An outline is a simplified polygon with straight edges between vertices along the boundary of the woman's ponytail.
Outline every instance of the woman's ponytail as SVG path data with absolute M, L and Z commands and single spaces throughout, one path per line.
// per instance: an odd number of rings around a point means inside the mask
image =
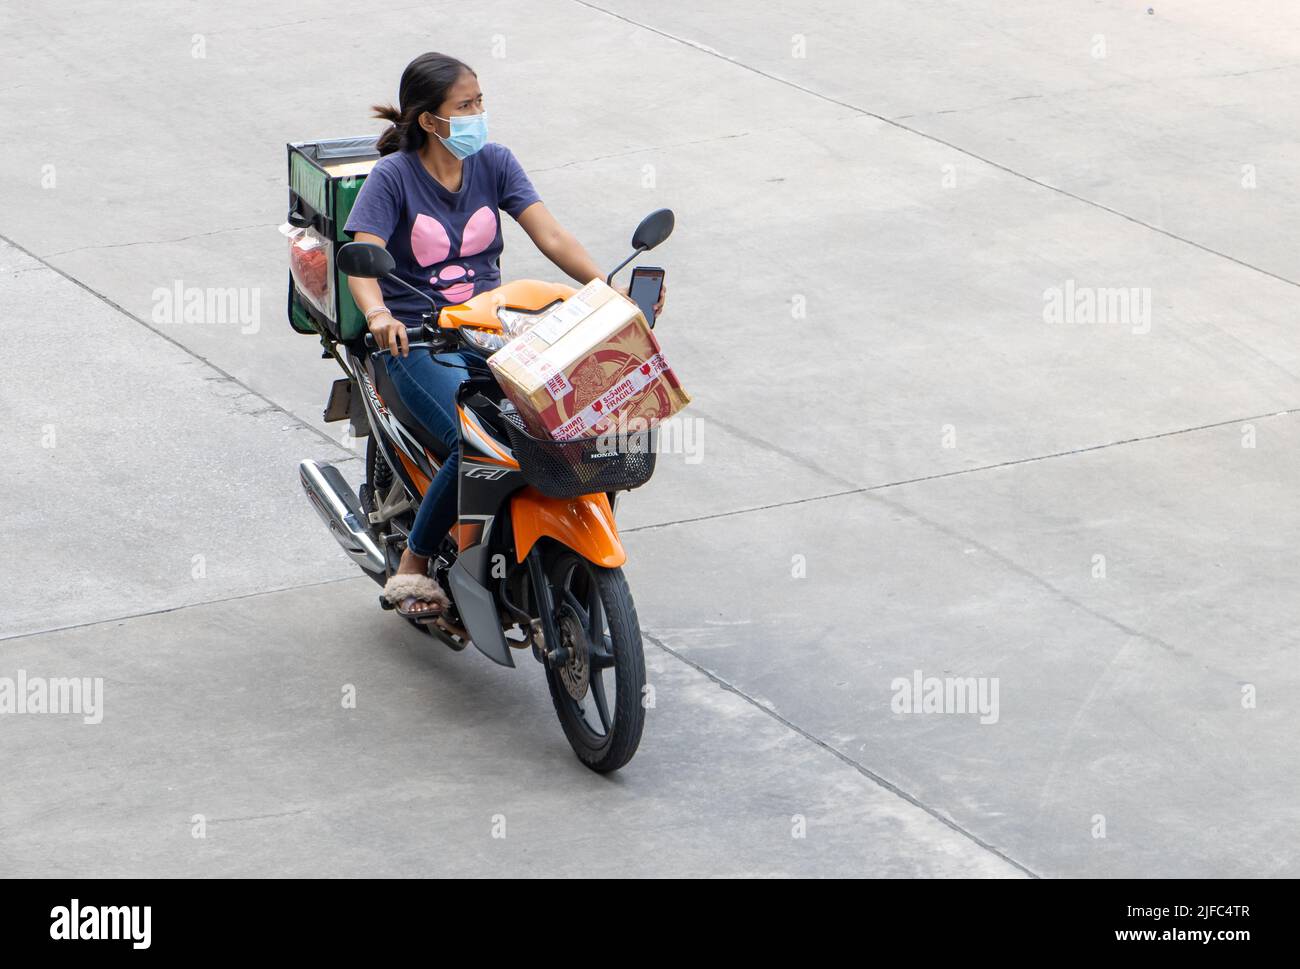
M 377 143 L 377 148 L 380 155 L 386 155 L 398 150 L 401 146 L 403 139 L 403 123 L 401 113 L 391 105 L 372 105 L 373 117 L 382 120 L 392 122 L 380 136 Z

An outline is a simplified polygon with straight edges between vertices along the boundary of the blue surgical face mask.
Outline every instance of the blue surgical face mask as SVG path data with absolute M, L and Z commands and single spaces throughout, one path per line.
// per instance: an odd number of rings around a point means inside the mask
M 458 159 L 463 159 L 482 149 L 487 139 L 487 116 L 484 112 L 472 115 L 454 116 L 448 118 L 434 117 L 448 122 L 450 127 L 450 137 L 445 138 L 438 136 L 443 145 Z

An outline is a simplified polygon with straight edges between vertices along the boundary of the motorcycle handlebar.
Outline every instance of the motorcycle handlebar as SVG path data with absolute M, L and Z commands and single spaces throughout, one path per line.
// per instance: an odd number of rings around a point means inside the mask
M 427 324 L 409 325 L 405 327 L 408 344 L 427 341 L 435 336 L 435 329 Z M 364 337 L 364 345 L 366 349 L 372 351 L 387 352 L 381 349 L 372 332 L 367 332 Z

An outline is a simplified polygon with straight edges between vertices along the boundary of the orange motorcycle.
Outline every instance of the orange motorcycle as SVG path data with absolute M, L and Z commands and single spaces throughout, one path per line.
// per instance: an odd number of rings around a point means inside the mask
M 432 300 L 421 324 L 407 329 L 410 347 L 461 351 L 465 359 L 481 361 L 459 394 L 460 440 L 458 519 L 431 564 L 431 572 L 453 603 L 435 622 L 412 623 L 457 652 L 472 643 L 496 663 L 513 668 L 515 652 L 528 651 L 543 666 L 559 721 L 576 755 L 591 769 L 605 773 L 625 766 L 638 748 L 644 724 L 645 666 L 636 609 L 621 567 L 626 557 L 613 514 L 618 493 L 645 484 L 655 469 L 654 429 L 620 435 L 616 441 L 585 439 L 560 442 L 533 437 L 485 364 L 486 358 L 575 291 L 571 286 L 520 279 L 438 312 Z M 336 467 L 305 459 L 300 465 L 301 485 L 345 552 L 381 586 L 395 572 L 419 503 L 448 450 L 406 411 L 369 334 L 334 354 L 363 406 L 369 430 L 365 482 L 355 494 Z M 338 268 L 345 275 L 396 280 L 392 256 L 382 247 L 350 242 L 338 250 Z M 663 208 L 644 219 L 632 237 L 633 252 L 609 277 L 668 237 L 675 223 L 672 212 Z

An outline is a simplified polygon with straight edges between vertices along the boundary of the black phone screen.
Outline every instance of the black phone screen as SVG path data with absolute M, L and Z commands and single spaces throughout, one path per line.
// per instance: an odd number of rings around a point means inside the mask
M 639 307 L 648 323 L 653 326 L 655 321 L 654 308 L 661 294 L 665 272 L 661 267 L 635 267 L 632 273 L 629 289 L 629 297 Z

